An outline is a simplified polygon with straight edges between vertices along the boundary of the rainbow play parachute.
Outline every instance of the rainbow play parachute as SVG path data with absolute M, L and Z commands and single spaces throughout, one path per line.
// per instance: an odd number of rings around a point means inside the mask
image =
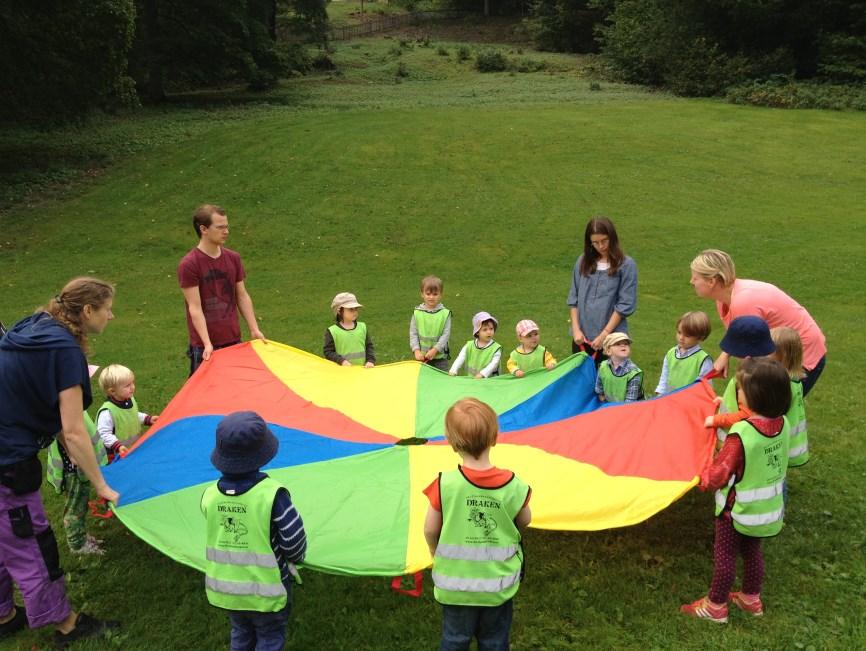
M 583 353 L 569 358 L 550 371 L 537 371 L 519 379 L 508 376 L 482 380 L 451 376 L 412 360 L 369 369 L 341 367 L 308 353 L 277 343 L 256 341 L 221 350 L 193 376 L 163 412 L 159 421 L 125 458 L 104 469 L 107 480 L 122 496 L 115 513 L 134 533 L 174 559 L 203 570 L 205 522 L 198 505 L 204 488 L 220 476 L 209 461 L 216 425 L 223 415 L 239 410 L 255 410 L 263 416 L 281 442 L 278 454 L 264 470 L 288 488 L 306 526 L 310 544 L 305 566 L 336 573 L 391 576 L 417 571 L 431 564 L 422 529 L 428 502 L 421 491 L 440 471 L 454 468 L 459 459 L 443 439 L 444 414 L 455 400 L 473 395 L 491 405 L 499 415 L 501 434 L 491 456 L 495 465 L 511 469 L 532 486 L 533 527 L 564 530 L 594 530 L 637 524 L 666 507 L 696 484 L 699 473 L 711 458 L 715 436 L 702 426 L 705 414 L 713 412 L 713 390 L 703 381 L 664 397 L 631 404 L 601 406 L 593 392 L 595 369 Z

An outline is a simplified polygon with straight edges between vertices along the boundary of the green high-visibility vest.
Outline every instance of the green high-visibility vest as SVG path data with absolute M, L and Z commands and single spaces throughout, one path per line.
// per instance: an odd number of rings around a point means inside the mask
M 763 435 L 747 420 L 741 421 L 732 426 L 730 432 L 739 435 L 743 445 L 745 456 L 745 469 L 742 477 L 736 482 L 736 476 L 732 477 L 728 485 L 715 492 L 716 505 L 715 512 L 718 517 L 724 509 L 731 486 L 736 490 L 731 515 L 734 528 L 742 534 L 754 537 L 774 536 L 780 532 L 784 524 L 783 486 L 788 465 L 790 430 L 787 418 L 783 418 L 783 429 L 777 436 L 770 438 Z
M 366 345 L 367 329 L 364 322 L 356 322 L 355 328 L 351 330 L 346 330 L 342 328 L 337 324 L 331 325 L 328 329 L 331 333 L 335 343 L 335 348 L 338 355 L 347 360 L 353 365 L 364 366 L 366 359 Z
M 522 353 L 516 349 L 512 351 L 509 358 L 519 369 L 525 373 L 538 369 L 544 368 L 544 359 L 546 350 L 543 345 L 539 345 L 530 353 Z
M 709 356 L 704 350 L 700 349 L 683 358 L 677 358 L 676 353 L 677 347 L 675 346 L 668 351 L 666 358 L 668 373 L 667 383 L 669 390 L 674 390 L 686 386 L 690 384 L 699 378 L 701 366 Z
M 731 378 L 723 393 L 722 400 L 719 406 L 719 413 L 734 413 L 740 410 L 737 400 L 737 390 L 735 378 Z M 721 428 L 717 428 L 717 437 L 720 442 L 724 442 L 728 434 L 727 430 Z
M 477 338 L 467 342 L 466 367 L 467 375 L 473 377 L 478 374 L 491 363 L 496 352 L 501 350 L 501 345 L 494 341 L 484 349 L 477 346 Z M 498 367 L 490 376 L 494 376 L 499 374 Z
M 131 400 L 132 405 L 129 409 L 125 409 L 108 400 L 101 405 L 97 413 L 97 422 L 101 413 L 106 410 L 110 412 L 114 426 L 114 434 L 120 440 L 122 445 L 128 446 L 136 441 L 141 432 L 141 424 L 139 420 L 139 411 L 137 403 L 133 396 Z
M 459 470 L 440 473 L 439 482 L 443 525 L 434 556 L 432 573 L 435 599 L 444 605 L 497 606 L 512 598 L 517 591 L 522 576 L 523 556 L 520 533 L 514 521 L 526 500 L 530 488 L 515 476 L 501 487 L 485 488 L 472 484 Z
M 793 379 L 791 383 L 792 399 L 791 406 L 786 415 L 790 426 L 790 442 L 788 463 L 789 467 L 804 465 L 809 459 L 809 452 L 806 415 L 803 394 L 803 387 L 801 381 Z
M 46 479 L 55 489 L 59 493 L 65 489 L 63 466 L 63 459 L 61 454 L 59 441 L 55 439 L 49 447 L 46 459 Z M 84 424 L 93 445 L 96 459 L 100 466 L 107 465 L 107 455 L 106 450 L 99 436 L 95 425 L 89 414 L 85 411 L 83 415 Z M 80 468 L 76 468 L 80 478 L 87 479 Z
M 267 476 L 243 495 L 226 495 L 220 492 L 216 484 L 209 486 L 202 496 L 201 507 L 206 519 L 206 557 L 205 580 L 207 598 L 212 605 L 229 610 L 248 610 L 260 612 L 277 612 L 287 604 L 287 592 L 281 580 L 279 566 L 270 542 L 270 525 L 274 498 L 281 485 Z
M 420 351 L 425 354 L 429 349 L 434 347 L 443 333 L 447 321 L 451 316 L 451 311 L 444 307 L 434 312 L 430 312 L 416 308 L 414 311 L 415 320 L 418 331 Z M 448 353 L 447 346 L 445 350 L 438 350 L 437 354 L 433 359 L 444 359 Z
M 624 402 L 626 398 L 628 384 L 634 377 L 639 376 L 641 384 L 639 392 L 639 397 L 643 396 L 643 387 L 642 385 L 643 375 L 642 369 L 636 368 L 622 376 L 618 376 L 614 375 L 609 360 L 605 360 L 600 366 L 598 370 L 598 374 L 601 379 L 604 395 L 607 402 Z

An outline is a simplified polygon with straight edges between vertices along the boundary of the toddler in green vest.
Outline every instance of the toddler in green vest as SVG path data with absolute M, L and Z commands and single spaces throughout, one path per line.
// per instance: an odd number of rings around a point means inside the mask
M 728 602 L 732 603 L 749 615 L 762 616 L 764 611 L 761 596 L 764 577 L 764 564 L 761 540 L 780 533 L 784 523 L 783 485 L 787 473 L 790 429 L 786 417 L 791 401 L 790 380 L 783 366 L 776 361 L 763 358 L 742 361 L 736 375 L 738 399 L 751 412 L 749 418 L 733 425 L 722 447 L 710 467 L 702 473 L 699 486 L 704 491 L 715 491 L 715 529 L 713 578 L 708 595 L 681 607 L 681 613 L 719 623 L 726 623 L 728 619 Z M 731 592 L 736 576 L 737 555 L 743 558 L 743 579 L 741 592 Z
M 701 343 L 710 335 L 711 327 L 707 314 L 701 311 L 690 311 L 681 316 L 676 325 L 677 345 L 671 348 L 665 355 L 658 385 L 654 393 L 661 395 L 685 386 L 706 375 L 713 370 L 713 358 L 701 348 Z
M 446 372 L 449 367 L 449 349 L 448 344 L 451 331 L 451 311 L 440 302 L 443 289 L 442 279 L 431 275 L 423 278 L 420 285 L 422 301 L 414 310 L 410 320 L 409 337 L 410 346 L 417 361 L 426 363 Z
M 777 349 L 770 357 L 781 363 L 788 373 L 791 381 L 792 400 L 790 408 L 786 415 L 789 422 L 791 436 L 788 461 L 789 467 L 803 466 L 809 459 L 809 452 L 806 414 L 805 409 L 802 380 L 805 376 L 805 371 L 803 365 L 803 348 L 801 339 L 797 331 L 789 327 L 779 327 L 770 329 L 770 334 Z
M 293 505 L 290 494 L 282 484 L 260 470 L 278 454 L 279 442 L 265 421 L 255 411 L 229 413 L 216 427 L 215 445 L 210 461 L 222 474 L 218 480 L 205 489 L 201 499 L 201 509 L 206 519 L 206 555 L 205 580 L 206 596 L 211 605 L 227 611 L 231 625 L 231 650 L 238 651 L 257 649 L 282 650 L 285 646 L 288 621 L 292 607 L 292 580 L 301 582 L 294 564 L 303 562 L 307 547 L 306 534 L 301 516 Z
M 527 318 L 518 322 L 515 330 L 520 343 L 516 349 L 512 351 L 506 364 L 508 371 L 517 378 L 522 377 L 528 372 L 543 368 L 550 369 L 554 368 L 557 362 L 551 353 L 543 346 L 539 344 L 539 328 L 535 322 Z
M 607 357 L 599 366 L 594 390 L 602 402 L 631 402 L 643 399 L 643 371 L 629 359 L 632 341 L 627 334 L 620 332 L 614 332 L 606 336 L 603 343 L 603 352 Z
M 497 415 L 488 405 L 474 398 L 457 401 L 448 411 L 445 420 L 445 437 L 463 462 L 454 470 L 441 473 L 424 491 L 430 502 L 424 525 L 424 533 L 433 561 L 432 575 L 435 599 L 443 605 L 443 623 L 440 650 L 468 649 L 473 638 L 477 639 L 478 649 L 508 649 L 512 614 L 512 600 L 523 577 L 522 532 L 532 520 L 529 504 L 531 489 L 512 472 L 494 467 L 490 459 L 490 450 L 496 443 L 498 432 Z
M 501 354 L 501 345 L 494 341 L 493 337 L 498 326 L 498 322 L 489 312 L 483 311 L 473 315 L 473 338 L 464 345 L 449 371 L 449 375 L 453 376 L 457 375 L 465 363 L 467 375 L 478 379 L 499 375 L 499 369 Z
M 354 294 L 347 292 L 341 292 L 335 296 L 331 303 L 331 308 L 336 322 L 327 328 L 324 334 L 323 356 L 327 359 L 343 366 L 363 366 L 369 369 L 375 365 L 375 356 L 374 347 L 365 323 L 358 321 L 359 308 L 363 307 L 357 300 Z
M 97 412 L 96 428 L 103 443 L 111 458 L 115 454 L 125 455 L 129 447 L 141 436 L 142 426 L 149 426 L 158 421 L 158 415 L 151 415 L 139 411 L 137 402 L 134 396 L 135 390 L 135 376 L 129 368 L 118 364 L 111 364 L 103 369 L 99 377 L 100 388 L 107 398 Z
M 91 497 L 91 485 L 83 473 L 71 460 L 59 441 L 55 439 L 48 449 L 46 460 L 46 480 L 56 491 L 66 495 L 63 513 L 63 523 L 68 545 L 73 554 L 90 555 L 103 555 L 102 541 L 86 531 L 88 504 Z M 97 433 L 95 425 L 89 414 L 84 411 L 84 423 L 93 445 L 97 462 L 102 466 L 108 462 L 105 448 Z M 91 378 L 99 367 L 94 365 L 88 365 Z

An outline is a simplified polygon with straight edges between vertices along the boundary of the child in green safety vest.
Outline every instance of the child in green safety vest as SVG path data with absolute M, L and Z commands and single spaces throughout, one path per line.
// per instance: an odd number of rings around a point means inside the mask
M 127 451 L 140 437 L 143 426 L 149 426 L 157 422 L 159 416 L 140 412 L 134 395 L 136 387 L 134 373 L 127 367 L 117 364 L 111 364 L 103 369 L 99 377 L 99 385 L 107 400 L 100 406 L 97 413 L 96 428 L 111 460 L 115 454 L 125 455 Z
M 710 335 L 711 327 L 707 314 L 701 311 L 688 311 L 680 317 L 676 325 L 677 345 L 671 348 L 665 355 L 658 385 L 655 391 L 659 396 L 688 385 L 711 372 L 713 368 L 713 358 L 701 348 L 701 343 Z
M 523 377 L 526 373 L 539 369 L 553 369 L 558 363 L 551 353 L 543 346 L 539 344 L 539 328 L 535 322 L 527 318 L 518 322 L 515 330 L 520 343 L 516 349 L 512 351 L 506 364 L 509 373 L 518 378 Z
M 335 296 L 331 303 L 331 308 L 336 322 L 327 328 L 324 334 L 323 355 L 327 359 L 343 366 L 363 366 L 369 369 L 375 365 L 375 354 L 374 347 L 365 323 L 358 321 L 359 308 L 363 307 L 357 300 L 354 294 L 347 292 L 341 292 Z
M 102 555 L 104 551 L 101 545 L 103 541 L 88 533 L 86 529 L 88 510 L 88 503 L 91 497 L 91 484 L 80 469 L 74 464 L 59 441 L 55 439 L 48 449 L 46 457 L 46 480 L 58 493 L 66 494 L 62 520 L 68 546 L 74 555 Z M 96 427 L 89 414 L 84 411 L 84 423 L 93 445 L 97 462 L 101 465 L 107 464 L 106 451 L 96 431 Z M 88 365 L 91 378 L 99 367 L 94 365 Z
M 451 330 L 451 311 L 440 302 L 443 289 L 442 279 L 431 275 L 423 278 L 420 285 L 422 301 L 414 310 L 410 320 L 409 337 L 410 347 L 416 360 L 444 371 L 449 369 L 449 342 Z
M 603 353 L 608 357 L 599 366 L 594 390 L 602 402 L 632 402 L 643 399 L 643 371 L 630 360 L 631 345 L 632 341 L 627 334 L 620 332 L 614 332 L 606 336 L 603 343 Z
M 777 350 L 770 356 L 782 364 L 788 373 L 791 381 L 792 404 L 786 415 L 791 429 L 791 437 L 788 463 L 790 467 L 803 466 L 809 459 L 809 450 L 806 414 L 804 402 L 802 379 L 806 376 L 803 364 L 803 348 L 801 339 L 797 331 L 789 327 L 779 327 L 770 329 L 770 333 Z
M 209 603 L 228 612 L 231 625 L 231 650 L 264 649 L 282 650 L 285 646 L 288 621 L 292 607 L 292 582 L 301 580 L 294 565 L 303 561 L 308 545 L 301 515 L 296 511 L 286 487 L 260 470 L 278 453 L 279 442 L 265 421 L 255 411 L 229 413 L 216 427 L 215 445 L 210 458 L 213 466 L 223 474 L 203 492 L 200 508 L 206 519 L 206 547 L 205 586 Z
M 445 416 L 445 436 L 462 461 L 457 469 L 441 473 L 424 491 L 430 502 L 424 525 L 424 533 L 433 561 L 434 598 L 443 606 L 443 619 L 441 649 L 468 649 L 473 638 L 477 639 L 478 649 L 508 649 L 513 607 L 512 602 L 523 576 L 522 533 L 531 521 L 529 503 L 531 489 L 511 471 L 495 467 L 490 461 L 490 450 L 496 443 L 498 432 L 497 415 L 488 405 L 474 398 L 467 398 L 454 403 Z
M 749 615 L 762 616 L 764 611 L 761 596 L 764 574 L 761 539 L 779 534 L 784 524 L 783 486 L 788 466 L 789 428 L 786 416 L 791 402 L 790 380 L 783 366 L 777 361 L 764 358 L 743 360 L 736 374 L 738 398 L 750 411 L 750 417 L 733 425 L 720 451 L 709 468 L 702 473 L 699 486 L 703 491 L 715 490 L 715 516 L 714 567 L 712 582 L 708 594 L 692 603 L 681 606 L 681 613 L 723 624 L 728 621 L 728 602 L 732 603 Z M 742 591 L 733 592 L 738 554 L 742 556 L 743 568 Z
M 449 370 L 449 375 L 456 376 L 465 364 L 467 376 L 481 379 L 499 375 L 499 368 L 501 356 L 501 345 L 494 341 L 493 337 L 498 326 L 498 322 L 489 312 L 483 311 L 475 314 L 472 321 L 474 338 L 465 344 Z

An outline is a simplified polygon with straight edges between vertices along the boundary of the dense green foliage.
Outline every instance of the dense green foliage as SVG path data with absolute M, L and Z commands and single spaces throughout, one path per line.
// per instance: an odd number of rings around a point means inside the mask
M 595 28 L 603 16 L 602 12 L 589 6 L 588 0 L 534 0 L 530 6 L 530 15 L 525 22 L 537 47 L 544 50 L 585 53 L 596 52 L 598 48 L 598 43 L 595 37 Z
M 126 75 L 128 51 L 133 37 L 135 12 L 132 0 L 89 0 L 85 2 L 11 0 L 0 5 L 0 121 L 12 120 L 25 122 L 75 118 L 93 107 L 110 108 L 119 104 L 135 102 L 135 92 L 130 79 Z

